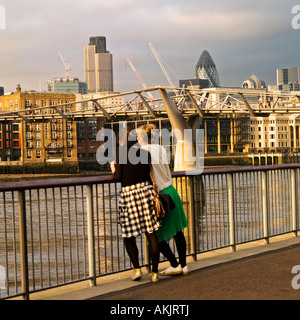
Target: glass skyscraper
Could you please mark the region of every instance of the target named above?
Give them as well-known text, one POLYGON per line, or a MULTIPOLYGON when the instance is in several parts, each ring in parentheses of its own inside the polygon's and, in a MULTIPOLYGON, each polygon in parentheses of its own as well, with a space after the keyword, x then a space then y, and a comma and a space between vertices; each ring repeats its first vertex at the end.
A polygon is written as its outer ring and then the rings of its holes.
POLYGON ((207 79, 209 82, 210 87, 220 87, 220 82, 216 66, 212 58, 208 52, 208 51, 204 50, 201 55, 196 66, 195 70, 195 74, 194 78, 197 79, 207 79))

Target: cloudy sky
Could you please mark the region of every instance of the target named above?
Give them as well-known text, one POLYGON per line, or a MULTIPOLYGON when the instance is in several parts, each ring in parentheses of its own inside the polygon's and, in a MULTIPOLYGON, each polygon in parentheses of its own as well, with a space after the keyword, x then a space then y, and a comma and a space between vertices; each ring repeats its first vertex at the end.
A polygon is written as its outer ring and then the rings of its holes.
POLYGON ((40 83, 42 90, 46 90, 48 79, 64 76, 64 67, 58 56, 59 51, 71 65, 70 75, 84 80, 83 47, 88 44, 90 36, 105 36, 107 40, 107 49, 113 54, 114 76, 114 90, 123 92, 140 89, 142 86, 125 59, 125 55, 130 58, 147 86, 169 85, 147 43, 151 42, 169 67, 168 71, 174 83, 178 84, 178 78, 193 78, 195 66, 202 51, 208 50, 216 64, 222 86, 240 86, 244 80, 254 74, 269 84, 276 84, 276 68, 300 66, 300 30, 292 29, 292 8, 300 3, 296 0, 160 0, 53 0, 49 1, 33 0, 0 0, 0 5, 4 7, 6 12, 6 29, 0 31, 0 86, 4 86, 6 91, 13 91, 19 82, 23 90, 39 90, 40 83))

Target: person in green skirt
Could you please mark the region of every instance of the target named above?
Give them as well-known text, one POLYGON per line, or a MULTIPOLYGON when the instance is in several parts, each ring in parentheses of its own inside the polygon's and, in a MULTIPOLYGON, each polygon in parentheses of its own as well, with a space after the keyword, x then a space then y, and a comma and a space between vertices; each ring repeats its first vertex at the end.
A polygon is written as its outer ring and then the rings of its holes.
POLYGON ((151 156, 151 162, 157 187, 160 193, 168 193, 171 197, 175 204, 175 208, 171 211, 162 219, 160 228, 156 232, 158 239, 160 252, 167 258, 170 263, 169 267, 158 274, 166 276, 182 274, 187 275, 188 273, 188 267, 186 263, 186 241, 183 232, 184 228, 188 226, 188 223, 186 218, 181 200, 177 191, 174 187, 165 148, 158 144, 153 142, 157 141, 157 131, 155 125, 150 124, 148 125, 143 125, 137 129, 137 140, 142 148, 150 152, 151 156), (179 264, 168 243, 173 237, 175 240, 176 246, 179 257, 179 264))

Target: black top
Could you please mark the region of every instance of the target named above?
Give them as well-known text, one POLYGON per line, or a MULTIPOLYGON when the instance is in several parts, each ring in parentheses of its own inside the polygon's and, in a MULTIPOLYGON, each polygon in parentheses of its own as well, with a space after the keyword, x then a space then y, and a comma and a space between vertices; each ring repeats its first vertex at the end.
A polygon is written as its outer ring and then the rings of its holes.
POLYGON ((127 144, 117 149, 116 162, 116 170, 114 174, 114 177, 121 182, 122 187, 128 186, 142 182, 151 181, 150 174, 150 169, 151 157, 150 153, 146 150, 140 148, 140 147, 136 142, 128 141, 127 144))

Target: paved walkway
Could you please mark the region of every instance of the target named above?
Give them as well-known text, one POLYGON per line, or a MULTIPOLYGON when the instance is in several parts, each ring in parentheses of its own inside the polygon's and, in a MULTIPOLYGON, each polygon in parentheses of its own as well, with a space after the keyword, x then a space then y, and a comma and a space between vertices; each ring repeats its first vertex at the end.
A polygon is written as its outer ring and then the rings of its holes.
POLYGON ((86 300, 183 300, 275 300, 300 300, 300 290, 293 289, 292 282, 300 287, 300 266, 299 270, 299 277, 291 271, 295 265, 300 265, 300 237, 269 243, 268 244, 219 255, 189 263, 191 273, 187 276, 162 277, 158 283, 150 283, 146 273, 142 280, 136 283, 127 278, 62 295, 52 297, 49 299, 86 300))

